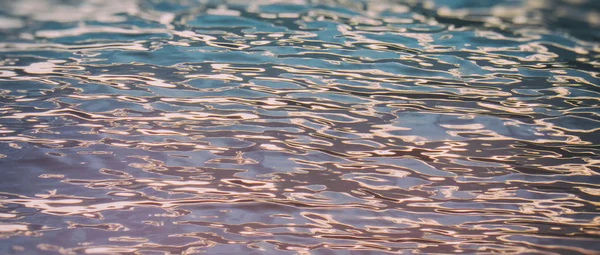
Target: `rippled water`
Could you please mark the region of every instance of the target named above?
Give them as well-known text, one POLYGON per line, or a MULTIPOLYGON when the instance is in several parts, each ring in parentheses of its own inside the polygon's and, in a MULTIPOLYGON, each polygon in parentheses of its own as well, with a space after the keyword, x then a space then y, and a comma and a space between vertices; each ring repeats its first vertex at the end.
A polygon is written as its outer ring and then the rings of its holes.
POLYGON ((115 0, 61 1, 3 0, 0 9, 0 254, 369 254, 465 254, 506 253, 539 254, 600 254, 600 0, 424 1, 230 1, 226 2, 115 0))

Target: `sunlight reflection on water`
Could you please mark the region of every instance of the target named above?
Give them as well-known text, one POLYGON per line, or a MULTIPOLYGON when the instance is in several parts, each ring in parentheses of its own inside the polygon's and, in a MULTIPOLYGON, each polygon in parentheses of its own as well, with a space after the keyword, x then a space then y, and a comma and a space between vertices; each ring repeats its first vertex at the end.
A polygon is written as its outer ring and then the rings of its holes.
POLYGON ((318 254, 472 254, 476 253, 597 254, 600 250, 600 189, 599 164, 600 2, 580 0, 433 1, 209 1, 95 0, 77 1, 0 1, 0 205, 0 254, 318 254))

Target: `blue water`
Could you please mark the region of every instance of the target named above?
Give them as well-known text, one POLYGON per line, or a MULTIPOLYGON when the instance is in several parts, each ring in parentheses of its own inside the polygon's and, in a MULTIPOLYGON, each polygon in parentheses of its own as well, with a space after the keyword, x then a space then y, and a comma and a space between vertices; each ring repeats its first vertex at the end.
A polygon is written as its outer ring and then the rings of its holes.
POLYGON ((600 0, 413 1, 299 0, 281 1, 111 0, 0 0, 0 254, 543 254, 600 254, 600 0))

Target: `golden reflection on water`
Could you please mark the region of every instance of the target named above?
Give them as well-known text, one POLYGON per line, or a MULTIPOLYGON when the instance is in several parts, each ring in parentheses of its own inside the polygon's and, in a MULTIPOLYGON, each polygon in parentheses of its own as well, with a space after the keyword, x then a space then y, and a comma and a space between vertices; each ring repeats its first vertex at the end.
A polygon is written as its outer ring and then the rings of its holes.
POLYGON ((374 254, 385 253, 408 254, 597 254, 600 250, 600 207, 598 89, 600 64, 600 6, 593 1, 526 0, 489 2, 471 1, 226 1, 39 1, 0 2, 0 170, 0 254, 374 254))

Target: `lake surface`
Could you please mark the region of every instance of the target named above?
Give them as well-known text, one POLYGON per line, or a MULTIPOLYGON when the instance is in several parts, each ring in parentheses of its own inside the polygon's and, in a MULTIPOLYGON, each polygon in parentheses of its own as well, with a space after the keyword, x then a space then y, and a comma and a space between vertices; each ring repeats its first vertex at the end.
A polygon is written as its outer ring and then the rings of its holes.
POLYGON ((600 0, 425 1, 203 1, 97 0, 78 1, 0 0, 0 254, 492 254, 600 254, 600 0))

